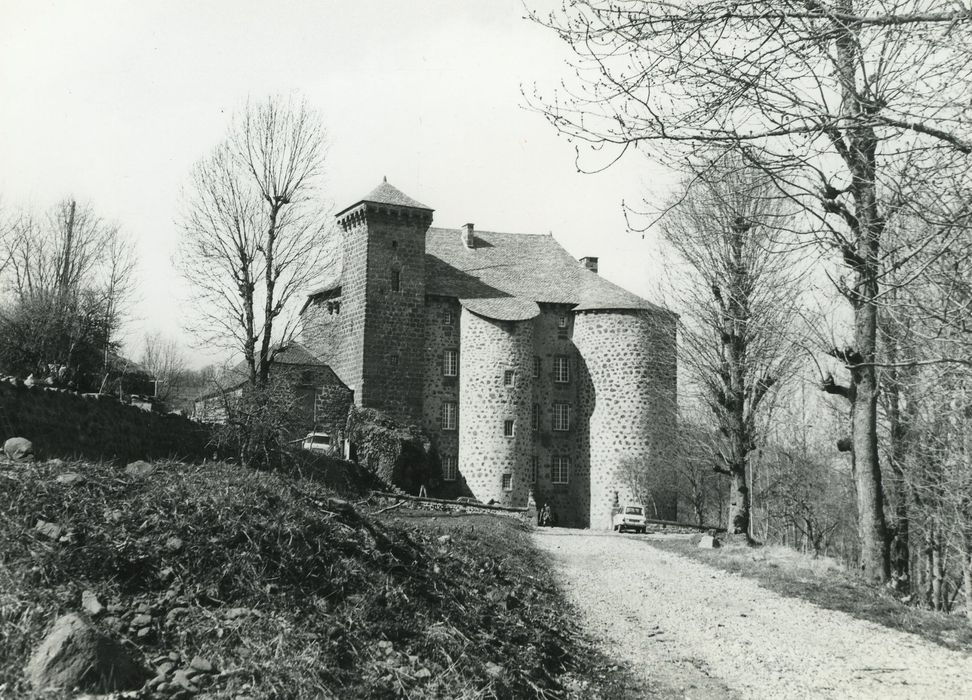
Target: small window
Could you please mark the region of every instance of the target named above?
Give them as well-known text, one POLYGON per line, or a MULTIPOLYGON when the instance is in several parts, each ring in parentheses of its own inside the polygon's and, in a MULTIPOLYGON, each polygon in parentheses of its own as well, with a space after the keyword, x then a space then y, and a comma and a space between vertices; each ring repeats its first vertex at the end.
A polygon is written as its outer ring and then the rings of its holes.
POLYGON ((454 311, 450 308, 446 308, 443 313, 443 325, 450 326, 454 325, 455 319, 454 311))
POLYGON ((555 382, 560 383, 568 383, 570 380, 570 362, 568 356, 558 356, 554 358, 554 368, 555 382))
POLYGON ((455 455, 444 455, 442 458, 442 467, 443 479, 446 481, 456 481, 458 477, 457 458, 455 455))
POLYGON ((566 456, 555 456, 553 460, 552 469, 552 482, 555 484, 567 484, 569 481, 570 467, 570 458, 566 456))
POLYGON ((502 474, 502 489, 505 491, 512 491, 512 474, 508 473, 502 474))
POLYGON ((457 424, 457 406, 455 402, 444 402, 442 405, 442 410, 441 421, 443 430, 456 430, 457 424))
POLYGON ((513 419, 508 419, 504 421, 503 429, 503 433, 505 437, 513 437, 515 430, 515 423, 513 419))
POLYGON ((390 364, 393 366, 398 366, 399 362, 399 355, 395 354, 396 355, 391 355, 389 358, 390 364))
POLYGON ((401 291, 401 271, 397 269, 391 269, 391 290, 395 292, 401 291))
POLYGON ((398 244, 397 241, 393 240, 391 242, 391 248, 393 249, 397 249, 398 244))
POLYGON ((553 430, 556 431, 568 431, 570 428, 570 404, 564 403, 554 403, 553 430))
POLYGON ((530 472, 530 483, 534 484, 538 481, 539 465, 539 458, 536 454, 531 457, 530 472))
POLYGON ((516 375, 515 370, 505 370, 503 376, 503 382, 504 386, 511 387, 515 385, 516 375))
POLYGON ((533 378, 540 378, 542 362, 540 356, 534 356, 533 361, 533 378))
POLYGON ((540 427, 540 407, 538 403, 534 403, 532 409, 532 430, 535 432, 539 431, 540 427))
POLYGON ((558 329, 567 329, 569 326, 569 318, 567 312, 562 312, 558 319, 558 329))
POLYGON ((449 377, 455 377, 458 373, 458 351, 454 349, 448 349, 444 351, 443 362, 443 375, 449 377))

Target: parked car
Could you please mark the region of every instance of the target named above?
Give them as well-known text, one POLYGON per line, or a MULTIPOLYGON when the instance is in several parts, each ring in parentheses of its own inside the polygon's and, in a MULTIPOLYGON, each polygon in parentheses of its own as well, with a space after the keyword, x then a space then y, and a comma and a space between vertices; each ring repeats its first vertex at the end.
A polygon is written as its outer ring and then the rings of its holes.
POLYGON ((626 504, 613 517, 613 529, 618 532, 623 532, 627 530, 644 533, 646 532, 646 526, 645 511, 644 507, 640 505, 626 504))
POLYGON ((303 449, 314 452, 327 453, 331 453, 333 449, 331 436, 327 433, 314 431, 307 434, 303 439, 301 446, 303 449))

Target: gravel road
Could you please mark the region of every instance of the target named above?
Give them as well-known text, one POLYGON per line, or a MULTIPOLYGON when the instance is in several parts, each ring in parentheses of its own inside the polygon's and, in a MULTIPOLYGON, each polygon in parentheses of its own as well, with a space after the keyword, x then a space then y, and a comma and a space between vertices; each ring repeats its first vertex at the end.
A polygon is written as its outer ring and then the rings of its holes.
POLYGON ((972 656, 942 648, 914 636, 771 592, 755 582, 649 546, 642 536, 621 536, 614 533, 553 528, 538 530, 534 540, 551 555, 562 586, 581 614, 584 627, 603 644, 605 653, 631 666, 640 684, 630 691, 629 697, 753 698, 972 698, 972 656))

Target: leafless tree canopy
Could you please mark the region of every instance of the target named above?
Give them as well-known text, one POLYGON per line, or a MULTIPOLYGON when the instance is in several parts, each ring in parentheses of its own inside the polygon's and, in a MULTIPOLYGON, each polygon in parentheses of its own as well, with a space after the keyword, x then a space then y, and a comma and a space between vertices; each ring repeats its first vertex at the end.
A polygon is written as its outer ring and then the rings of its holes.
POLYGON ((730 476, 730 532, 750 535, 749 461, 761 440, 759 422, 769 393, 785 381, 795 365, 797 347, 793 340, 794 321, 798 316, 801 261, 781 239, 787 235, 778 226, 792 215, 775 196, 771 178, 731 153, 723 154, 696 176, 685 179, 684 188, 662 224, 665 239, 678 255, 681 275, 673 281, 675 300, 682 315, 682 364, 700 390, 700 401, 708 407, 718 432, 716 470, 730 476))
POLYGON ((157 332, 146 335, 145 340, 145 345, 141 359, 142 366, 151 374, 155 381, 155 397, 162 401, 168 401, 182 382, 186 367, 186 361, 176 341, 157 332))
POLYGON ((101 219, 91 207, 67 199, 41 218, 26 211, 9 225, 5 239, 3 279, 6 298, 3 308, 4 338, 4 358, 9 370, 62 379, 69 376, 86 384, 96 382, 93 375, 107 370, 110 355, 117 347, 117 335, 133 291, 135 255, 132 243, 116 226, 101 219))
POLYGON ((192 328, 203 341, 229 345, 242 353, 248 364, 251 384, 265 384, 276 352, 294 336, 296 314, 288 303, 305 291, 325 263, 327 238, 331 231, 322 190, 326 141, 320 117, 304 102, 276 98, 249 104, 234 119, 226 139, 194 167, 180 224, 183 233, 179 256, 180 267, 195 292, 195 310, 199 318, 192 328))
POLYGON ((733 146, 772 176, 781 193, 799 202, 814 219, 817 239, 837 251, 848 273, 835 281, 854 312, 853 337, 843 346, 829 351, 848 368, 849 384, 828 383, 827 390, 846 397, 851 407, 851 433, 864 573, 870 580, 885 581, 890 574, 877 439, 877 318, 885 273, 885 225, 898 214, 916 215, 928 224, 929 242, 917 249, 942 248, 953 222, 967 212, 972 131, 965 98, 972 75, 972 6, 948 0, 843 0, 772 2, 579 0, 536 20, 556 31, 575 53, 575 74, 558 88, 539 92, 532 101, 562 133, 599 147, 617 146, 614 158, 634 147, 675 164, 692 158, 697 145, 716 142, 733 146))

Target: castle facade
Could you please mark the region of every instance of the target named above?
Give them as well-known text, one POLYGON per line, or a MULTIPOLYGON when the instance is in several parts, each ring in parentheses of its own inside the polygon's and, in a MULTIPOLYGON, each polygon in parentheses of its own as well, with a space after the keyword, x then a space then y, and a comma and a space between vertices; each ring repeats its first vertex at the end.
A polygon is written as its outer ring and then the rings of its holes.
MULTIPOLYGON (((302 344, 327 364, 353 393, 356 405, 382 410, 401 421, 421 426, 433 439, 447 492, 512 506, 525 506, 531 493, 538 504, 550 503, 563 525, 609 529, 613 506, 633 499, 638 475, 669 485, 676 417, 675 315, 599 277, 596 258, 573 259, 551 236, 477 231, 471 223, 457 229, 432 228, 433 210, 384 182, 364 198, 336 215, 344 234, 340 271, 309 295, 303 310, 302 344)), ((661 486, 653 497, 659 517, 675 518, 674 497, 661 486)))

